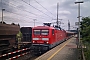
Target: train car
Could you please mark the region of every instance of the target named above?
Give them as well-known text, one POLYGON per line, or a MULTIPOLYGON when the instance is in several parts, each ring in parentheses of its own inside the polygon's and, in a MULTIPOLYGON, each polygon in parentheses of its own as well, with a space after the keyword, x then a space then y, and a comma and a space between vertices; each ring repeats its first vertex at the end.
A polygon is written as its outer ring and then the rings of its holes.
POLYGON ((6 53, 7 52, 13 49, 14 47, 15 49, 17 45, 16 44, 16 36, 17 34, 20 30, 20 26, 16 25, 6 24, 1 24, 0 22, 0 54, 6 53))
POLYGON ((26 48, 27 46, 27 48, 31 46, 32 40, 32 27, 21 27, 20 30, 22 34, 22 39, 20 43, 18 43, 22 46, 19 47, 23 48, 26 48))
POLYGON ((66 40, 66 31, 59 28, 57 28, 49 26, 36 26, 38 27, 33 27, 32 30, 32 44, 34 51, 37 51, 35 52, 39 51, 43 52, 41 51, 46 51, 54 47, 60 43, 66 40))
POLYGON ((72 37, 76 34, 76 32, 68 31, 66 31, 67 36, 66 34, 67 39, 71 38, 72 37))

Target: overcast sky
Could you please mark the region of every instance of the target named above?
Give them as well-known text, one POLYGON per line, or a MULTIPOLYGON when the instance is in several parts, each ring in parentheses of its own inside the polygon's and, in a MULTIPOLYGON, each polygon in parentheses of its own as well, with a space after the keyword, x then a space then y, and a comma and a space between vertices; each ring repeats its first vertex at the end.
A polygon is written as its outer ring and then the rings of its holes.
MULTIPOLYGON (((63 20, 60 21, 65 24, 61 24, 61 27, 66 30, 68 29, 68 20, 70 21, 70 25, 73 26, 75 26, 75 22, 78 22, 77 15, 78 17, 78 4, 76 4, 73 2, 80 1, 84 1, 84 3, 80 4, 80 16, 85 17, 90 16, 90 0, 0 0, 0 21, 2 20, 1 16, 2 18, 2 10, 1 10, 2 8, 6 10, 4 12, 3 10, 4 17, 5 18, 3 18, 6 23, 12 23, 12 22, 17 24, 19 23, 21 27, 24 26, 29 26, 33 27, 34 25, 34 19, 35 21, 35 26, 42 25, 43 25, 44 22, 56 22, 57 16, 57 3, 59 3, 59 8, 58 13, 59 11, 58 15, 59 13, 58 18, 63 20)), ((72 30, 72 27, 71 28, 72 30)))

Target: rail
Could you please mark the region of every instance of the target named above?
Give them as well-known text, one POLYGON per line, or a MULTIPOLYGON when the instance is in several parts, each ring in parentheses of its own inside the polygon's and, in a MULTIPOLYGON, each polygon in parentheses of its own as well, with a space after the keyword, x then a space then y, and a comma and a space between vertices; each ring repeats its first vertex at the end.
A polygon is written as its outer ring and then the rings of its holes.
POLYGON ((12 60, 18 58, 27 54, 30 53, 29 50, 30 52, 30 48, 24 48, 24 49, 13 51, 15 52, 11 52, 6 54, 0 55, 0 59, 12 60))

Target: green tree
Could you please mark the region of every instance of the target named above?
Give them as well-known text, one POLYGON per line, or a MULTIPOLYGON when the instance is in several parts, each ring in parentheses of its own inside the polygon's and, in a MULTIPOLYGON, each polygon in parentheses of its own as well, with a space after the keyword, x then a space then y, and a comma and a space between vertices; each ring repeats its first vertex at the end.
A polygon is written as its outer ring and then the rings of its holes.
POLYGON ((89 42, 90 44, 90 18, 88 17, 83 17, 81 23, 81 29, 82 41, 85 42, 89 42))
POLYGON ((18 48, 19 50, 20 48, 20 44, 19 43, 21 42, 22 38, 22 34, 19 30, 19 32, 16 37, 17 38, 18 48))
POLYGON ((86 49, 84 49, 85 56, 86 60, 90 60, 90 17, 85 17, 83 18, 82 19, 81 24, 80 28, 81 26, 81 30, 82 40, 83 43, 86 47, 86 49))

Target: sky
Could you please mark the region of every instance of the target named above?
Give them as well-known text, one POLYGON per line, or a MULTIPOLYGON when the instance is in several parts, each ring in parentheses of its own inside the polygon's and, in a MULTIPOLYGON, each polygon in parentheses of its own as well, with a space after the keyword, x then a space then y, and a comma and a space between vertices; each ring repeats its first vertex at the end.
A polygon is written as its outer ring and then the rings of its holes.
POLYGON ((70 29, 77 29, 74 27, 78 27, 75 25, 75 22, 78 22, 78 17, 77 19, 78 15, 78 4, 76 4, 74 3, 78 1, 82 1, 85 3, 81 3, 80 6, 80 15, 82 19, 82 17, 86 17, 90 16, 90 6, 89 8, 90 4, 90 0, 0 0, 0 21, 2 21, 2 9, 6 9, 3 11, 3 18, 4 22, 6 22, 8 24, 14 23, 16 24, 20 24, 21 27, 25 27, 30 26, 28 27, 40 26, 44 24, 42 23, 48 22, 53 23, 55 25, 54 21, 55 23, 57 19, 57 2, 58 4, 58 18, 61 23, 60 25, 63 29, 67 30, 68 28, 68 20, 70 23, 70 27, 71 25, 70 29))

